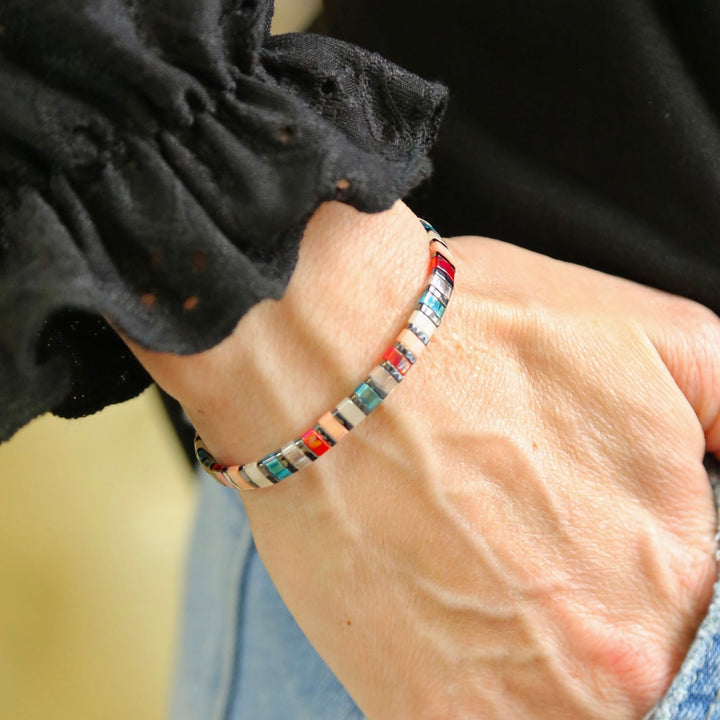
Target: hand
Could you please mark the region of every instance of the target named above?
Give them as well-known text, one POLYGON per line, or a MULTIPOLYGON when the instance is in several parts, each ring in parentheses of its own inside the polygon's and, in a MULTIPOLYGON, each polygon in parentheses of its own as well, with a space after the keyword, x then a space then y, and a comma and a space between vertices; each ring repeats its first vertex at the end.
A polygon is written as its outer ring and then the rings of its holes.
MULTIPOLYGON (((458 268, 455 297, 431 345, 397 391, 363 424, 322 460, 275 487, 243 494, 260 555, 301 627, 371 720, 503 718, 641 718, 663 694, 686 652, 708 604, 715 575, 713 502, 702 460, 705 450, 719 450, 720 332, 717 317, 694 303, 490 240, 464 237, 451 242, 458 268)), ((323 208, 310 225, 286 299, 260 304, 243 319, 233 337, 214 350, 192 358, 159 356, 134 348, 156 378, 183 403, 211 449, 224 461, 247 462, 293 437, 354 387, 399 329, 421 287, 427 256, 422 232, 404 206, 370 219, 338 205, 323 208)))

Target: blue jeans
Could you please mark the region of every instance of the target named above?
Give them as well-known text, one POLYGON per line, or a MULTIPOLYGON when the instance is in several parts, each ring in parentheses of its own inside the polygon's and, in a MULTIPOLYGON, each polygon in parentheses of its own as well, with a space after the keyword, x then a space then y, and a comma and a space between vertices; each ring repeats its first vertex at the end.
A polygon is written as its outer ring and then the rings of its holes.
MULTIPOLYGON (((190 553, 182 645, 171 715, 172 720, 358 720, 364 717, 339 682, 305 638, 281 600, 255 550, 245 513, 238 497, 202 473, 197 521, 190 553)), ((681 669, 667 694, 650 716, 653 720, 720 720, 720 587, 717 583, 711 606, 681 669)), ((720 508, 720 483, 712 483, 720 508)))

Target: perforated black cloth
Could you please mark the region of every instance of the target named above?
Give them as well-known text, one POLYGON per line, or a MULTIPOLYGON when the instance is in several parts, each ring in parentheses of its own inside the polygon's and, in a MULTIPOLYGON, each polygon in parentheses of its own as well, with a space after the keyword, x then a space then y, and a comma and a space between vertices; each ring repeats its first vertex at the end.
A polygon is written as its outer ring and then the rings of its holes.
POLYGON ((427 151, 436 133, 446 98, 444 87, 426 82, 376 56, 341 42, 310 34, 270 36, 271 0, 1 0, 0 5, 0 441, 32 418, 48 410, 70 417, 83 415, 137 394, 150 380, 103 319, 106 315, 141 344, 155 350, 190 353, 211 347, 230 333, 243 313, 259 299, 281 295, 294 265, 298 241, 307 218, 322 201, 336 198, 367 212, 384 210, 430 173, 427 151))

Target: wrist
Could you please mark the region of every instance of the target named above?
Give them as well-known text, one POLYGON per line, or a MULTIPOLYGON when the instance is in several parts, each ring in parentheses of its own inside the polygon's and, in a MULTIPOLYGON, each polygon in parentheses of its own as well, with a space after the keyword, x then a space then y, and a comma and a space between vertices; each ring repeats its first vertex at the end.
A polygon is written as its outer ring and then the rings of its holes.
POLYGON ((151 354, 140 358, 163 387, 179 399, 217 460, 235 464, 257 459, 297 434, 351 391, 367 374, 407 320, 425 283, 428 258, 427 236, 414 215, 400 202, 387 212, 375 215, 362 214, 336 202, 322 206, 310 221, 300 246, 298 264, 283 299, 259 303, 242 319, 231 337, 206 353, 188 357, 151 354))
POLYGON ((390 211, 375 215, 363 214, 338 203, 324 205, 311 220, 300 247, 298 263, 285 295, 270 312, 297 344, 302 354, 297 360, 285 352, 282 367, 305 365, 313 377, 325 375, 326 382, 312 384, 332 402, 338 388, 343 393, 347 391, 346 383, 360 380, 387 347, 407 320, 426 281, 429 256, 427 235, 413 213, 399 201, 390 211))

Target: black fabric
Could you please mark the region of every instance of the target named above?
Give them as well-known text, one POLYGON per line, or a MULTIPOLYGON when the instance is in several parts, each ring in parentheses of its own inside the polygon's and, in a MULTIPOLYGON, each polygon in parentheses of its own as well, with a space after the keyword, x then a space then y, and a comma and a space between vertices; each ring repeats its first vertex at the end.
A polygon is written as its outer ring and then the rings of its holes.
POLYGON ((435 170, 432 180, 409 203, 447 234, 485 234, 696 299, 720 313, 720 5, 712 0, 547 0, 540 2, 517 0, 446 1, 442 5, 406 0, 328 0, 324 26, 329 33, 376 51, 416 72, 449 85, 450 102, 434 157, 435 170))
POLYGON ((64 416, 80 416, 138 393, 150 380, 106 323, 106 316, 141 344, 155 350, 188 353, 211 347, 230 333, 243 313, 258 300, 281 295, 294 265, 298 241, 307 218, 323 200, 337 198, 367 212, 384 210, 430 173, 426 153, 436 133, 445 102, 445 90, 348 44, 310 34, 269 36, 270 0, 1 0, 0 7, 0 441, 36 415, 51 409, 64 416))
MULTIPOLYGON (((312 35, 268 36, 269 3, 249 0, 65 0, 2 0, 0 16, 0 438, 49 407, 64 415, 83 414, 136 393, 150 381, 102 319, 107 314, 147 347, 187 352, 210 346, 226 335, 253 301, 283 292, 304 220, 321 200, 338 195, 335 182, 346 176, 353 182, 339 197, 365 210, 382 209, 428 173, 427 153, 443 104, 443 91, 357 49, 312 35)), ((516 0, 428 3, 405 0, 328 0, 325 24, 330 34, 366 47, 451 88, 451 103, 435 156, 436 174, 410 201, 447 234, 482 233, 688 296, 720 312, 720 73, 720 8, 709 0, 607 0, 527 2, 516 0)))

